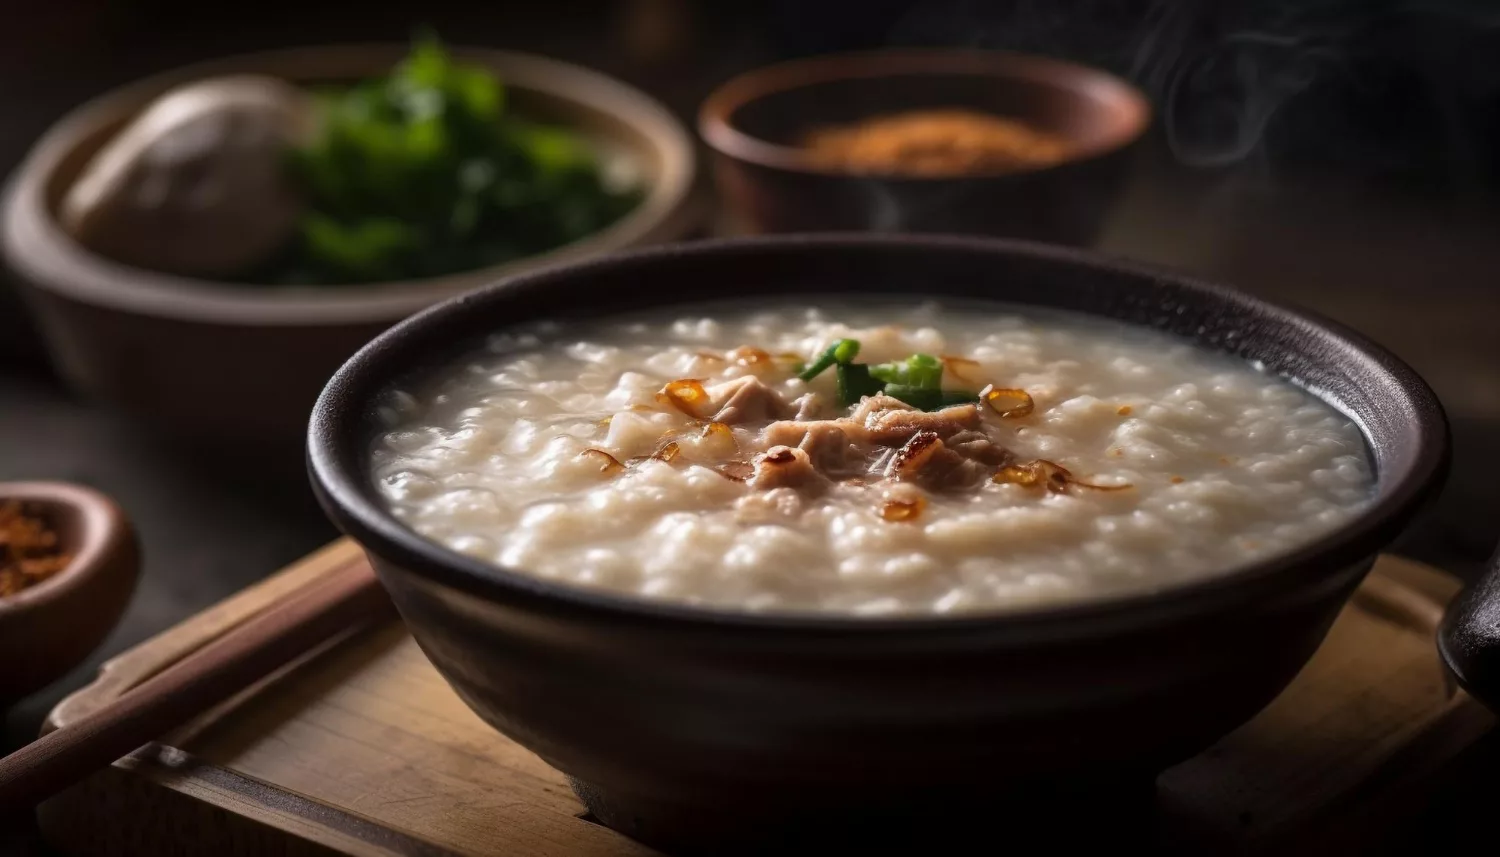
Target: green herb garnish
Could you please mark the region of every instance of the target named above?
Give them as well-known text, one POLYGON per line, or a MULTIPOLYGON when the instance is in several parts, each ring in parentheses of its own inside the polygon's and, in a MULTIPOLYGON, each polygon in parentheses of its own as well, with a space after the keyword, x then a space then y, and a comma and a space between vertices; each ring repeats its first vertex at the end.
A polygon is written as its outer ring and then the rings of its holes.
POLYGON ((947 391, 936 388, 897 384, 886 384, 883 390, 884 394, 890 396, 922 410, 936 410, 953 405, 976 401, 979 394, 969 391, 947 391))
POLYGON ((841 365, 850 364, 857 355, 860 349, 860 344, 857 340, 847 339, 839 339, 832 344, 810 365, 797 376, 804 381, 810 381, 824 371, 836 364, 841 365))
POLYGON ((874 395, 882 391, 882 382, 872 378, 867 364, 839 363, 837 367, 837 394, 840 405, 847 407, 859 401, 866 396, 874 395))
POLYGON ((903 361, 874 365, 870 367, 870 375, 887 383, 927 389, 937 389, 941 387, 941 380, 944 367, 940 360, 930 355, 919 353, 910 356, 903 361))
POLYGON ((853 363, 853 358, 859 353, 860 345, 857 340, 841 339, 832 344, 798 377, 809 382, 830 367, 837 366, 837 396, 841 406, 850 407, 866 396, 883 393, 922 410, 932 410, 977 399, 978 393, 966 391, 943 391, 942 386, 943 362, 932 355, 916 353, 901 361, 873 365, 853 363))
POLYGON ((409 56, 388 75, 322 95, 317 137, 289 155, 290 167, 306 199, 307 212, 294 243, 266 269, 250 273, 249 280, 330 284, 432 277, 498 264, 574 242, 615 222, 640 202, 639 191, 616 191, 605 186, 595 156, 582 137, 569 130, 535 124, 509 113, 504 84, 485 68, 454 61, 434 36, 418 37, 409 56))

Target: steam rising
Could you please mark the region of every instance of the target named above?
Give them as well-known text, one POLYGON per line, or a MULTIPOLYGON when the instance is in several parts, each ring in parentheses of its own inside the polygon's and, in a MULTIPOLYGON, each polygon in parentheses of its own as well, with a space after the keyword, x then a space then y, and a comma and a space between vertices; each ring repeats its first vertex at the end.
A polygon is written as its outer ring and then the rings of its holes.
POLYGON ((928 0, 913 7, 890 31, 891 43, 957 45, 1052 54, 1108 68, 1136 82, 1154 100, 1169 148, 1182 163, 1196 167, 1221 167, 1310 156, 1379 170, 1436 164, 1467 181, 1497 170, 1493 153, 1475 139, 1498 130, 1475 125, 1493 117, 1500 87, 1500 5, 1478 0, 1011 0, 928 0))

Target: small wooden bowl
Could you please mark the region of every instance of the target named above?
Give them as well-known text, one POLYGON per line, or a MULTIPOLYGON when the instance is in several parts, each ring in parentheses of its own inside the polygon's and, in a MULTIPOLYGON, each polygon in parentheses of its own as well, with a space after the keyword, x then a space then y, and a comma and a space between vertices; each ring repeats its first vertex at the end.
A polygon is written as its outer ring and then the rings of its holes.
POLYGON ((133 593, 140 566, 140 550, 133 528, 115 503, 97 491, 77 485, 55 482, 0 482, 0 502, 17 499, 45 517, 57 531, 64 550, 72 557, 70 564, 42 582, 0 600, 0 650, 6 662, 0 668, 0 709, 53 681, 84 660, 112 630, 133 593))
POLYGON ((41 138, 15 173, 5 199, 0 235, 20 295, 32 308, 57 367, 75 388, 173 436, 267 459, 298 450, 310 408, 325 381, 357 348, 391 324, 434 303, 510 274, 634 246, 682 238, 699 225, 693 190, 697 162, 691 135, 666 108, 644 93, 605 75, 554 60, 506 51, 454 48, 454 55, 495 72, 505 83, 509 108, 526 117, 570 127, 639 169, 645 199, 620 221, 579 241, 498 266, 423 280, 320 287, 275 288, 180 277, 123 265, 89 251, 67 235, 55 216, 62 196, 95 152, 147 104, 173 86, 217 75, 260 74, 311 85, 347 82, 385 73, 408 53, 406 45, 349 45, 296 48, 232 57, 185 67, 111 91, 71 112, 41 138))
POLYGON ((724 84, 706 99, 699 116, 699 132, 714 151, 714 178, 736 233, 853 230, 987 234, 1085 246, 1095 240, 1124 180, 1128 151, 1148 127, 1151 110, 1143 94, 1125 82, 1100 70, 1036 56, 963 50, 901 50, 839 55, 784 63, 752 71, 724 84), (800 139, 814 128, 911 110, 961 108, 1017 119, 1067 140, 1069 154, 1062 162, 1038 168, 937 177, 852 173, 818 162, 800 139))

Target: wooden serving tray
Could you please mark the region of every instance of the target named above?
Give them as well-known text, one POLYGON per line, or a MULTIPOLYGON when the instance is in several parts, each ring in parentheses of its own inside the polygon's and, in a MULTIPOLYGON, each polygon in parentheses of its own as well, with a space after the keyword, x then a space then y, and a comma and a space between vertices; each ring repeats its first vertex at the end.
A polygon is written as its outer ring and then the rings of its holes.
MULTIPOLYGON (((185 854, 273 854, 644 855, 654 852, 587 819, 561 774, 482 723, 449 689, 398 622, 361 631, 322 649, 184 730, 141 749, 39 808, 39 822, 47 842, 69 855, 185 854)), ((1492 716, 1450 684, 1431 640, 1445 603, 1458 590, 1458 581, 1436 570, 1394 557, 1383 557, 1342 614, 1320 651, 1283 695, 1251 722, 1198 757, 1167 771, 1158 782, 1162 849, 1190 853, 1352 853, 1382 836, 1458 753, 1491 728, 1492 716)), ((255 613, 334 569, 364 560, 357 546, 342 540, 108 662, 95 682, 64 701, 50 714, 48 729, 74 720, 255 613)))

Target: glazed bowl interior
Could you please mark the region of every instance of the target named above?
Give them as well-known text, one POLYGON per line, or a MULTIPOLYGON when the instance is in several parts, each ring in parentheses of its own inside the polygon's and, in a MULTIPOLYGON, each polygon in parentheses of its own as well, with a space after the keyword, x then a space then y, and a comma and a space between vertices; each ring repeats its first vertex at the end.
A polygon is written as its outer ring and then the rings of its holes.
POLYGON ((1242 597, 1249 592, 1284 585, 1313 568, 1345 568, 1367 559, 1394 538, 1416 509, 1440 484, 1447 460, 1447 429, 1440 407, 1425 383, 1388 352, 1337 324, 1269 304, 1238 292, 1075 251, 1018 242, 952 238, 805 236, 713 242, 659 248, 514 279, 426 311, 387 332, 361 351, 330 381, 312 417, 309 453, 314 483, 337 524, 393 563, 451 586, 544 609, 582 610, 591 615, 654 622, 721 623, 860 631, 987 625, 999 632, 1033 630, 1038 623, 1109 617, 1128 621, 1242 597), (1309 544, 1231 572, 1157 592, 1009 613, 1000 624, 992 616, 864 618, 807 614, 739 614, 662 604, 559 585, 459 555, 418 536, 384 510, 369 475, 369 455, 378 427, 372 403, 381 392, 404 379, 430 371, 501 327, 533 320, 586 318, 720 298, 778 298, 794 301, 809 294, 881 296, 960 300, 1078 312, 1151 328, 1264 366, 1307 388, 1354 420, 1364 435, 1378 474, 1376 496, 1356 519, 1309 544))
MULTIPOLYGON (((906 111, 958 107, 1018 119, 1066 140, 1069 162, 1098 157, 1127 146, 1144 132, 1151 114, 1145 98, 1130 85, 1104 72, 1042 57, 1003 53, 960 51, 906 51, 848 55, 786 63, 751 72, 724 85, 702 107, 699 128, 712 147, 730 156, 761 165, 796 171, 839 173, 836 168, 817 165, 800 141, 811 129, 906 111)), ((952 181, 954 176, 909 181, 952 181)))
POLYGON ((421 280, 322 287, 273 288, 196 279, 133 268, 96 255, 70 238, 57 218, 62 198, 95 153, 153 99, 174 86, 219 74, 265 74, 314 88, 340 85, 388 71, 408 53, 403 45, 349 45, 272 51, 200 63, 137 82, 81 106, 43 138, 10 191, 8 252, 13 264, 54 288, 77 298, 146 313, 236 324, 287 324, 348 323, 399 318, 435 301, 533 265, 566 260, 625 246, 678 237, 690 226, 685 208, 694 181, 695 157, 690 137, 666 109, 638 91, 587 69, 535 56, 485 49, 454 49, 455 56, 497 72, 506 87, 507 109, 531 119, 568 126, 588 140, 603 164, 635 179, 646 192, 640 204, 616 223, 579 241, 497 266, 421 280))

